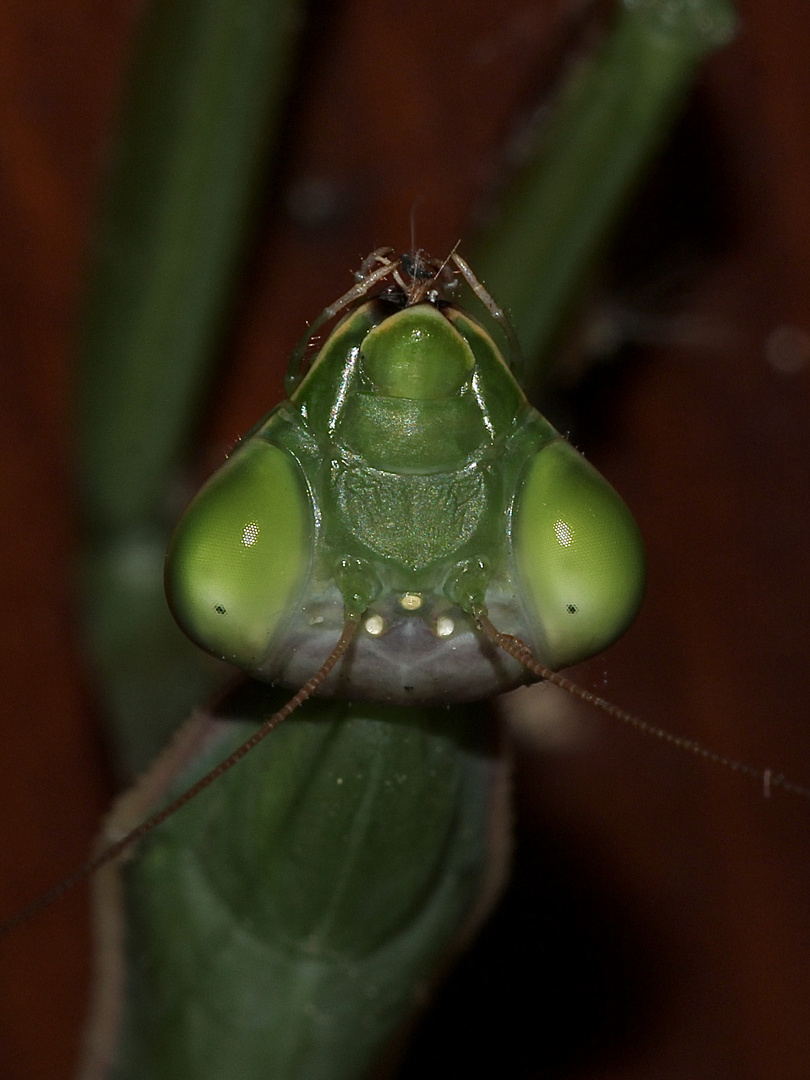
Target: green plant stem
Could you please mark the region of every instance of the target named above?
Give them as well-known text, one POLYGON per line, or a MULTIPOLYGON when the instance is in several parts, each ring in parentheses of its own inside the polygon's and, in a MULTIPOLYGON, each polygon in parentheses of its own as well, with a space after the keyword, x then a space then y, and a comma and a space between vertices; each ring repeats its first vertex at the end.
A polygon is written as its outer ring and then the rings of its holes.
POLYGON ((658 151, 693 82, 697 66, 708 51, 729 41, 736 22, 729 0, 675 0, 670 4, 647 0, 624 0, 614 27, 595 55, 579 61, 563 88, 535 155, 505 194, 502 212, 479 238, 469 257, 479 276, 509 314, 518 333, 535 384, 541 383, 563 328, 652 156, 658 151))

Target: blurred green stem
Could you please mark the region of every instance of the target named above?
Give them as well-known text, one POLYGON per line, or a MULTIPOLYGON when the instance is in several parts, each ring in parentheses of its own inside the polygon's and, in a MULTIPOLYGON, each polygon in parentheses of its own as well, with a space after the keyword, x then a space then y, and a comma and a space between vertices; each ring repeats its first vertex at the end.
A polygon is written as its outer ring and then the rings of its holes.
POLYGON ((162 509, 168 483, 185 449, 238 272, 261 181, 268 171, 272 141, 282 112, 300 16, 296 0, 163 0, 149 5, 139 40, 100 224, 86 323, 80 404, 80 472, 85 511, 92 529, 117 531, 150 519, 162 509))
POLYGON ((731 39, 736 20, 730 0, 624 0, 613 29, 595 55, 580 60, 561 93, 541 138, 539 150, 506 192, 501 211, 468 255, 477 273, 513 320, 530 369, 529 382, 537 386, 544 379, 556 343, 641 176, 664 139, 693 82, 696 68, 707 52, 731 39))
POLYGON ((302 17, 298 0, 159 0, 147 5, 128 79, 121 127, 114 142, 111 173, 100 216, 85 323, 79 399, 79 480, 88 545, 84 569, 88 646, 98 675, 105 712, 110 718, 113 753, 124 776, 144 767, 176 724, 222 678, 176 628, 163 599, 162 572, 180 466, 198 413, 235 284, 282 113, 302 17))

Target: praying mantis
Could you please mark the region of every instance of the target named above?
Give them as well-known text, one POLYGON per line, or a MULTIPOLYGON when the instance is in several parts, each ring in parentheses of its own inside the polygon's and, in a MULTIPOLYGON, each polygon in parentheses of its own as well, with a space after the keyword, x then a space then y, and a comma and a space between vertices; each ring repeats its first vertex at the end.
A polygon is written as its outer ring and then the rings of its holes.
MULTIPOLYGON (((651 530, 649 521, 644 521, 644 530, 649 539, 651 531, 653 548, 665 552, 670 561, 679 563, 688 552, 701 552, 692 571, 687 567, 685 571, 687 580, 695 582, 692 588, 693 601, 688 622, 682 625, 678 623, 678 632, 666 638, 670 645, 670 651, 675 650, 680 662, 673 665, 673 685, 665 688, 666 684, 662 685, 661 662, 658 647, 663 631, 654 634, 648 645, 636 647, 647 653, 645 658, 647 670, 658 673, 652 678, 653 684, 646 699, 644 689, 640 695, 640 701, 633 702, 637 711, 647 713, 652 711, 658 720, 664 712, 670 717, 667 723, 674 727, 678 718, 701 716, 701 707, 696 707, 696 695, 693 688, 701 685, 699 668, 695 661, 689 662, 693 648, 684 646, 684 641, 706 637, 700 649, 701 657, 714 656, 719 624, 726 626, 726 632, 742 634, 742 626, 738 629, 734 625, 728 630, 728 613, 730 609, 739 610, 738 605, 742 605, 746 615, 739 620, 750 625, 756 621, 756 612, 749 606, 752 602, 745 594, 746 585, 761 569, 752 556, 751 575, 746 575, 745 580, 738 582, 725 555, 713 554, 701 546, 698 539, 706 537, 705 529, 690 531, 684 521, 678 521, 674 530, 671 513, 663 516, 670 518, 667 524, 672 531, 668 532, 664 529, 664 541, 660 539, 654 526, 654 514, 649 507, 645 508, 642 500, 636 500, 633 493, 638 482, 639 470, 651 468, 648 464, 639 464, 631 469, 631 485, 621 484, 616 476, 611 473, 614 482, 621 487, 626 498, 638 507, 639 515, 644 518, 653 517, 653 526, 651 530), (734 586, 729 592, 730 598, 720 603, 717 597, 722 595, 719 586, 724 577, 734 586), (702 558, 707 562, 705 578, 701 572, 702 558), (714 582, 712 571, 714 567, 714 582)), ((671 361, 669 373, 671 381, 666 383, 666 390, 654 390, 648 386, 634 394, 633 400, 638 407, 638 418, 650 416, 650 409, 666 414, 662 404, 668 395, 674 400, 669 429, 665 424, 661 430, 672 432, 665 442, 668 457, 662 473, 663 479, 654 489, 653 506, 657 511, 664 497, 660 492, 665 488, 668 492, 673 490, 678 473, 694 475, 703 467, 704 460, 702 456, 695 460, 689 457, 689 448, 677 436, 677 418, 686 411, 686 402, 692 409, 694 400, 701 396, 697 391, 690 393, 685 390, 677 393, 677 380, 672 369, 676 364, 671 361), (679 410, 674 407, 679 400, 685 403, 679 410)), ((610 807, 613 820, 621 818, 624 807, 637 836, 641 830, 649 828, 647 850, 657 853, 655 858, 650 854, 648 864, 644 858, 639 862, 652 867, 652 876, 660 888, 663 875, 659 867, 659 860, 665 862, 666 840, 663 835, 661 816, 654 813, 654 822, 647 821, 649 814, 638 814, 637 809, 640 800, 644 799, 645 770, 649 767, 643 764, 629 780, 630 767, 624 760, 621 765, 616 765, 617 781, 610 781, 610 794, 601 796, 610 807)), ((781 663, 779 650, 770 652, 781 638, 777 633, 778 620, 771 624, 771 632, 764 635, 754 651, 745 689, 745 713, 752 715, 772 704, 786 689, 777 689, 785 681, 780 678, 775 686, 766 674, 779 669, 781 663)), ((740 890, 754 895, 764 910, 767 910, 769 895, 771 902, 778 891, 771 872, 763 874, 758 872, 759 860, 755 860, 754 868, 748 863, 740 873, 740 890), (773 893, 769 893, 770 881, 773 881, 773 893)), ((580 797, 584 799, 581 809, 573 811, 573 825, 570 830, 576 833, 586 818, 598 823, 598 832, 611 834, 617 826, 606 821, 604 811, 600 811, 596 793, 592 793, 592 784, 587 781, 583 783, 584 791, 580 797)), ((716 492, 709 481, 706 488, 715 496, 710 511, 704 520, 712 538, 716 536, 723 526, 727 514, 733 519, 732 509, 724 501, 724 493, 728 499, 728 488, 718 482, 716 492), (721 509, 717 514, 718 504, 721 509)), ((557 762, 559 769, 551 783, 555 793, 550 799, 562 805, 564 816, 566 803, 570 802, 577 807, 577 784, 570 782, 569 763, 564 759, 557 762)), ((606 672, 610 680, 609 688, 612 696, 622 697, 621 690, 623 655, 621 646, 611 654, 610 659, 599 663, 595 676, 597 680, 606 672)), ((728 697, 738 683, 739 675, 732 678, 724 676, 722 693, 707 684, 702 696, 711 707, 707 710, 719 723, 720 709, 724 703, 716 701, 718 697, 731 701, 728 697)), ((698 444, 710 442, 714 451, 722 451, 725 445, 724 438, 714 426, 713 420, 703 426, 697 440, 698 444)), ((789 958, 787 946, 780 953, 778 937, 771 942, 772 953, 767 955, 781 957, 782 963, 769 963, 769 970, 782 971, 789 958)), ((683 800, 683 783, 703 784, 702 779, 684 780, 685 775, 691 775, 685 766, 672 766, 678 781, 673 783, 683 800)), ((762 482, 758 494, 764 501, 760 505, 773 505, 774 517, 779 506, 774 504, 775 494, 769 483, 762 482)), ((794 713, 779 705, 779 721, 789 724, 789 716, 793 715, 800 718, 802 714, 794 709, 794 713)), ((692 387, 706 387, 705 381, 701 382, 701 375, 690 368, 687 374, 693 378, 692 387)), ((647 426, 652 426, 652 420, 638 419, 634 423, 633 431, 640 429, 648 435, 647 426)), ((664 793, 668 802, 673 795, 668 787, 660 796, 652 795, 653 806, 660 807, 664 793)), ((732 398, 732 404, 725 407, 732 410, 736 409, 741 417, 746 415, 742 402, 732 398)), ((786 1027, 790 1029, 781 1045, 791 1045, 791 1035, 795 1036, 796 1026, 784 1021, 786 1027)), ((287 288, 292 288, 296 281, 295 274, 290 270, 285 279, 287 288)), ((780 841, 774 834, 768 846, 770 850, 780 850, 780 841)), ((718 387, 714 394, 715 414, 724 410, 718 401, 719 391, 718 387)), ((643 621, 635 633, 647 637, 644 620, 653 616, 642 616, 643 621)), ((337 288, 325 289, 323 303, 337 293, 337 288)), ((701 791, 695 798, 705 808, 704 798, 713 797, 701 791)), ((663 452, 660 448, 658 458, 653 448, 651 460, 660 465, 663 452)), ((722 792, 729 791, 725 781, 713 780, 712 785, 719 784, 722 792)), ((318 311, 319 303, 309 302, 307 314, 311 319, 312 308, 318 311)), ((691 850, 701 841, 693 834, 690 838, 691 850)), ((636 753, 646 762, 648 751, 639 749, 636 753)), ((781 596, 784 590, 773 587, 770 594, 781 596)), ((736 368, 732 368, 725 383, 732 382, 736 368)), ((609 759, 612 752, 603 745, 600 749, 609 759)), ((619 463, 623 464, 621 451, 613 451, 619 463)), ((773 402, 773 408, 788 408, 780 404, 778 399, 773 402)), ((624 859, 630 859, 630 855, 622 855, 619 864, 624 867, 624 859)), ((771 814, 780 815, 785 811, 768 809, 771 814)), ((755 810, 741 812, 744 814, 759 813, 758 804, 755 810)), ((784 603, 779 603, 777 608, 784 614, 784 603)), ((754 478, 754 483, 758 483, 756 470, 752 470, 754 478)), ((720 839, 726 842, 728 838, 721 832, 720 839)), ((732 706, 730 712, 737 713, 739 709, 732 706)), ((681 376, 684 375, 681 364, 678 369, 681 376)), ((634 753, 625 747, 622 753, 634 753)), ((710 379, 711 385, 710 389, 714 389, 714 379, 710 379)), ((801 589, 800 584, 794 584, 793 589, 801 589)), ((681 812, 687 812, 681 801, 681 812)), ((721 814, 717 821, 727 820, 721 814)), ((712 741, 718 743, 716 732, 712 741)), ((790 447, 793 455, 793 443, 787 443, 790 447)), ((794 740, 798 741, 798 734, 794 732, 794 740)), ((716 825, 716 829, 731 827, 716 825)), ((784 424, 779 424, 780 430, 784 430, 784 424)), ((785 469, 794 467, 785 463, 785 469)), ((653 447, 661 445, 657 442, 653 442, 653 447)), ((658 602, 652 598, 653 607, 658 602)), ((717 382, 723 381, 718 374, 717 382)), ((794 459, 788 455, 786 461, 794 459)), ((698 778, 702 778, 702 773, 698 772, 698 778)), ((683 729, 678 722, 678 729, 683 729)))
MULTIPOLYGON (((357 285, 325 314, 343 316, 303 376, 294 358, 288 382, 292 396, 259 424, 189 506, 172 539, 166 565, 167 592, 177 621, 204 648, 265 678, 303 687, 260 730, 267 735, 285 721, 269 759, 260 753, 256 733, 234 751, 247 725, 194 726, 154 769, 134 800, 149 813, 157 791, 195 797, 179 819, 162 809, 160 832, 131 869, 119 901, 100 891, 102 977, 84 1075, 346 1076, 371 1074, 385 1046, 410 1019, 430 983, 434 966, 470 929, 498 886, 488 864, 502 864, 503 780, 489 725, 459 705, 531 674, 559 678, 533 660, 529 645, 491 623, 522 632, 554 667, 588 654, 620 633, 638 608, 643 584, 643 555, 637 528, 618 496, 524 399, 491 336, 446 295, 461 274, 497 317, 502 315, 457 253, 443 267, 418 253, 394 259, 384 250, 367 259, 357 285), (307 708, 306 699, 318 690, 351 699, 344 705, 307 708), (243 844, 215 840, 236 807, 243 844), (202 942, 207 958, 201 967, 192 957, 202 942), (224 754, 227 765, 204 766, 224 754), (311 658, 329 650, 314 670, 311 658)), ((112 838, 127 819, 114 816, 112 838)))

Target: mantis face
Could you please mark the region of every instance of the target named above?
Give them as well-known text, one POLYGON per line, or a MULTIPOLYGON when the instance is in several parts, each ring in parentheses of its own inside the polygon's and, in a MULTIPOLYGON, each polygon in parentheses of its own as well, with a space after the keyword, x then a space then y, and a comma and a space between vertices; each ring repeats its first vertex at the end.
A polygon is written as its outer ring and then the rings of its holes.
POLYGON ((396 703, 469 701, 506 691, 532 678, 523 665, 494 646, 476 626, 475 612, 486 611, 499 630, 525 641, 542 664, 557 670, 601 651, 627 629, 643 594, 644 562, 641 538, 629 511, 614 490, 528 402, 494 340, 483 326, 436 291, 416 296, 392 289, 354 306, 331 333, 292 395, 254 428, 189 506, 172 539, 165 578, 172 611, 187 634, 206 650, 259 678, 294 686, 304 684, 333 646, 349 611, 360 619, 360 631, 323 686, 323 692, 396 703))

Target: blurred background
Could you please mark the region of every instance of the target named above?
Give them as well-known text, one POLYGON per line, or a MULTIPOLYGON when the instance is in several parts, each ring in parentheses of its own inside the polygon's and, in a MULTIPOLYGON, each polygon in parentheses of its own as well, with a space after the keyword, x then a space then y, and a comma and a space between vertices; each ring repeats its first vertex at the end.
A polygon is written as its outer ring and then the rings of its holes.
MULTIPOLYGON (((810 585, 810 409, 810 11, 798 0, 769 5, 741 0, 738 38, 709 60, 663 158, 638 199, 562 363, 549 409, 629 502, 649 546, 649 586, 643 612, 623 642, 576 672, 577 679, 649 721, 805 783, 810 782, 810 742, 806 682, 810 585)), ((810 1065, 810 803, 774 794, 566 704, 567 723, 521 723, 516 736, 517 873, 504 905, 422 1029, 403 1067, 403 1076, 634 1078, 806 1078, 810 1065)), ((77 639, 72 411, 77 332, 87 248, 138 3, 30 0, 0 6, 0 435, 3 781, 0 791, 0 895, 3 915, 19 907, 83 859, 114 789, 95 724, 98 706, 77 639)), ((309 320, 351 284, 350 271, 377 245, 410 248, 413 207, 416 243, 441 256, 485 214, 529 126, 542 120, 544 95, 566 64, 585 4, 568 0, 387 4, 314 2, 282 143, 222 364, 222 381, 205 426, 199 476, 211 471, 239 435, 280 398, 287 355, 309 320)), ((0 1073, 7 1080, 71 1075, 92 971, 87 893, 81 888, 0 945, 0 1073)), ((541 697, 538 713, 559 714, 541 697)))

